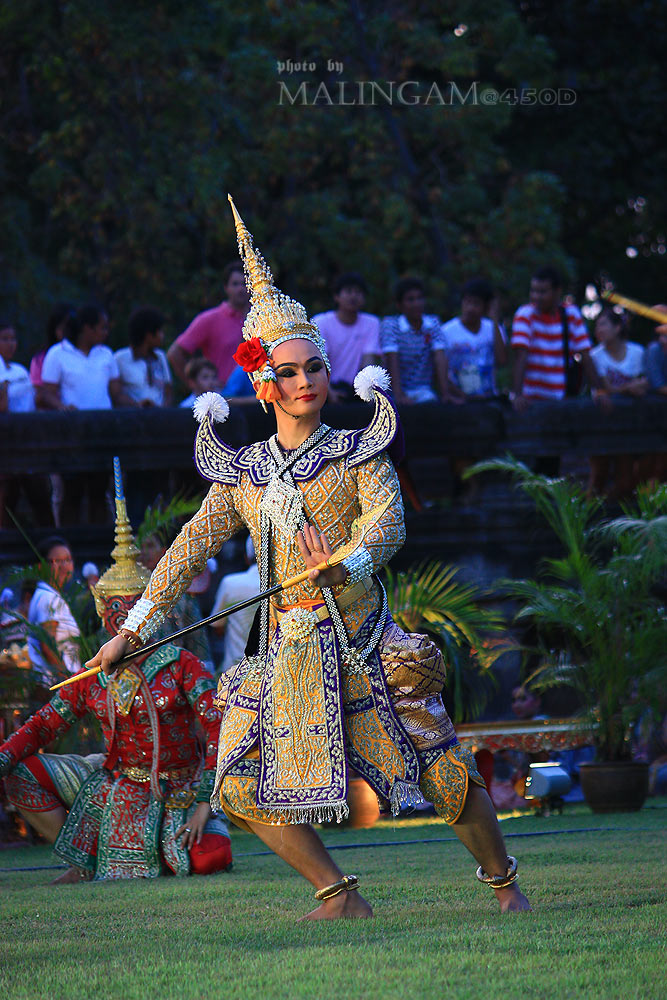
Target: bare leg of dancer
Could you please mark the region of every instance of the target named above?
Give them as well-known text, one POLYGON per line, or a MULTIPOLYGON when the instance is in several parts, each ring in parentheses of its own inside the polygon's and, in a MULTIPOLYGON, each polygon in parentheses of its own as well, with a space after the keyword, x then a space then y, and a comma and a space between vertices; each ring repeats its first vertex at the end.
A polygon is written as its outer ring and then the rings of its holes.
POLYGON ((56 808, 45 812, 29 811, 19 808, 19 812, 26 823, 30 826, 42 837, 50 843, 54 843, 66 819, 67 813, 64 807, 59 806, 56 808))
MULTIPOLYGON (((465 805, 460 818, 451 828, 481 866, 485 872, 494 876, 505 875, 507 867, 507 852, 492 802, 484 789, 471 783, 469 787, 465 805)), ((495 891, 502 912, 531 911, 530 903, 515 882, 506 888, 495 891)))
MULTIPOLYGON (((343 875, 329 855, 319 836, 311 826, 305 824, 281 826, 273 826, 246 821, 253 832, 280 857, 313 885, 317 891, 338 881, 343 875)), ((372 916, 372 909, 358 891, 344 891, 333 897, 324 901, 315 909, 302 918, 311 920, 349 918, 366 918, 372 916)))

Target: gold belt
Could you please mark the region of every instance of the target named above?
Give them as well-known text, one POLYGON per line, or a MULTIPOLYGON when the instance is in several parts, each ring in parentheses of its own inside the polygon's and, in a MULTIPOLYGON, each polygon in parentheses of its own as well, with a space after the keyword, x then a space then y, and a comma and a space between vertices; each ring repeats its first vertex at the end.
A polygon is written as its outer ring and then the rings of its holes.
MULTIPOLYGON (((129 766, 121 769, 122 775, 127 777, 136 782, 141 783, 145 783, 149 782, 151 778, 151 774, 150 770, 144 768, 129 766)), ((178 780, 188 776, 185 770, 173 770, 171 771, 162 771, 158 773, 159 779, 178 780)))
MULTIPOLYGON (((342 611, 361 598, 373 588, 374 582, 373 577, 369 575, 344 591, 336 598, 337 607, 342 611)), ((271 614, 274 619, 278 620, 291 609, 294 605, 290 607, 282 607, 271 602, 271 614)), ((321 607, 313 610, 319 621, 328 617, 329 613, 325 604, 321 607)))

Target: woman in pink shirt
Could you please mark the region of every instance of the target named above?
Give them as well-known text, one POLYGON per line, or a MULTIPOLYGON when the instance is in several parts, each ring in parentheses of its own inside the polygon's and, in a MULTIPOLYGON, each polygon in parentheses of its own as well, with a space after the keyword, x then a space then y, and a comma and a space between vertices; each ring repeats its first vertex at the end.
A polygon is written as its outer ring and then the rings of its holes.
POLYGON ((361 311, 365 302, 367 287, 363 278, 357 273, 342 274, 336 281, 333 290, 336 310, 314 315, 312 322, 316 324, 324 337, 332 367, 328 400, 333 403, 353 401, 355 397, 353 386, 354 380, 359 371, 368 364, 378 363, 380 357, 379 320, 376 316, 361 311))

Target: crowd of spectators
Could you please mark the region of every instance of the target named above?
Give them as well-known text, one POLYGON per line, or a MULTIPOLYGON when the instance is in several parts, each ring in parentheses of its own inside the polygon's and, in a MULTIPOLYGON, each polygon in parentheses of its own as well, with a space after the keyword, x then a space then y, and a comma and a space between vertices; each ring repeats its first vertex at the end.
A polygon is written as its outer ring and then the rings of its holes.
MULTIPOLYGON (((368 363, 379 363, 389 369, 395 401, 401 406, 438 402, 461 405, 469 401, 503 400, 521 414, 537 401, 553 401, 580 394, 585 385, 607 410, 612 397, 667 393, 667 323, 657 329, 656 339, 646 348, 628 339, 626 315, 604 305, 593 324, 595 347, 578 306, 563 296, 563 279, 551 266, 534 271, 527 300, 511 317, 503 301, 503 292, 482 278, 473 278, 463 285, 459 313, 448 319, 434 312, 422 280, 409 276, 396 283, 394 311, 381 318, 364 310, 368 289, 364 275, 341 273, 332 286, 332 308, 313 317, 324 335, 332 366, 329 399, 335 405, 354 401, 354 377, 368 363)), ((0 413, 39 410, 86 410, 180 406, 189 408, 202 392, 218 391, 240 403, 255 401, 251 384, 232 356, 240 342, 249 301, 241 262, 233 261, 223 271, 224 301, 196 316, 164 353, 165 317, 158 309, 146 306, 133 310, 127 326, 127 345, 114 352, 106 345, 110 323, 103 307, 57 303, 47 321, 45 342, 26 367, 13 360, 20 346, 15 328, 0 319, 0 413)), ((0 527, 8 527, 6 510, 23 494, 44 526, 108 520, 107 482, 93 483, 75 472, 38 481, 39 477, 0 475, 0 527)), ((588 491, 622 499, 644 478, 664 478, 664 456, 592 456, 588 491)), ((453 456, 451 464, 455 496, 464 470, 476 456, 453 456)), ((560 471, 559 456, 541 456, 534 461, 536 470, 553 476, 560 471)), ((400 472, 404 491, 417 511, 422 505, 406 467, 400 472)))
MULTIPOLYGON (((332 288, 333 309, 312 316, 325 338, 332 366, 330 402, 352 401, 354 376, 368 363, 383 363, 388 369, 399 406, 438 401, 455 403, 506 396, 519 412, 536 400, 556 400, 581 392, 582 375, 594 393, 641 395, 649 391, 667 393, 667 324, 658 328, 656 340, 645 349, 627 339, 625 314, 605 305, 593 325, 598 344, 594 349, 580 310, 563 295, 563 281, 555 268, 543 267, 531 279, 528 300, 511 318, 504 315, 503 292, 482 278, 471 278, 462 288, 459 314, 446 320, 428 309, 427 289, 418 277, 407 277, 396 283, 394 312, 382 318, 363 311, 368 290, 364 276, 352 272, 339 275, 332 288), (511 373, 500 387, 497 372, 510 366, 511 373)), ((224 301, 198 315, 164 352, 165 315, 153 307, 136 308, 128 320, 127 345, 114 353, 106 344, 110 320, 103 308, 90 304, 77 308, 66 302, 55 306, 47 322, 45 346, 30 360, 29 371, 13 360, 19 345, 15 328, 0 320, 0 411, 99 409, 174 405, 173 371, 178 380, 182 407, 200 392, 216 389, 231 397, 252 397, 252 390, 232 357, 240 341, 249 303, 241 262, 232 262, 223 270, 224 301)))

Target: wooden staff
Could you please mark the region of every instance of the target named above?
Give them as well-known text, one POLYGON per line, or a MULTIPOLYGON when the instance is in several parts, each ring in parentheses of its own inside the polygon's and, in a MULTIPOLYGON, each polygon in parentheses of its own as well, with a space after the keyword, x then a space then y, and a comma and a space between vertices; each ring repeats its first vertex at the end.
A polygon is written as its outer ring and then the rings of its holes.
MULTIPOLYGON (((370 530, 379 520, 398 495, 395 491, 387 500, 356 519, 352 527, 351 538, 323 562, 260 593, 246 600, 224 609, 218 613, 184 628, 149 645, 126 654, 117 661, 116 670, 138 656, 145 656, 167 644, 188 634, 193 631, 253 605, 276 594, 288 589, 306 580, 314 569, 322 571, 339 564, 359 548, 370 530)), ((98 666, 90 668, 52 686, 48 689, 53 691, 101 672, 102 668, 98 666)))
POLYGON ((661 325, 667 323, 667 311, 648 306, 638 301, 620 295, 612 291, 603 291, 601 297, 605 300, 620 305, 627 310, 645 317, 661 325))

